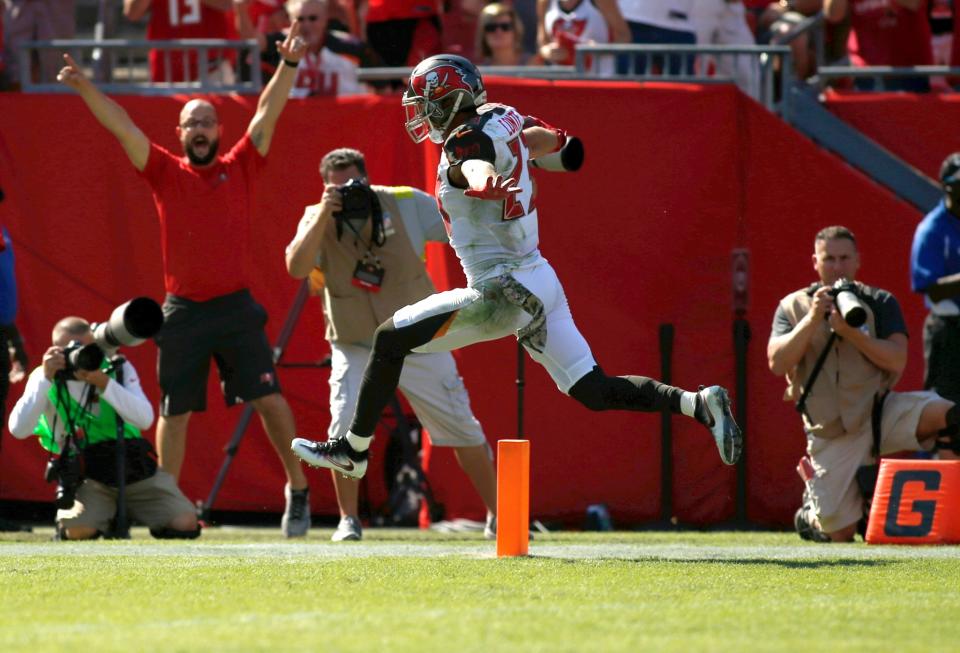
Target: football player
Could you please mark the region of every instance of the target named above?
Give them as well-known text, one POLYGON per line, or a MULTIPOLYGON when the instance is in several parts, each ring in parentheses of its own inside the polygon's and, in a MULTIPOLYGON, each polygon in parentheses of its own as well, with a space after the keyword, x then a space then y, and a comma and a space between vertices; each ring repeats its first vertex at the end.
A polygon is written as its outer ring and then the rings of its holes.
POLYGON ((431 141, 444 146, 437 178, 437 197, 449 236, 467 278, 467 287, 441 292, 403 308, 377 328, 372 354, 366 367, 352 424, 346 437, 321 443, 297 437, 291 447, 305 461, 358 479, 366 471, 368 450, 378 418, 397 386, 404 360, 408 353, 446 351, 514 333, 534 360, 544 366, 560 390, 592 410, 670 411, 697 419, 709 429, 725 464, 736 464, 742 449, 742 435, 731 414, 728 393, 717 385, 690 392, 640 376, 608 376, 597 364, 585 339, 575 326, 562 287, 551 265, 539 254, 536 197, 529 167, 533 164, 556 170, 577 170, 584 159, 582 143, 559 129, 504 105, 487 103, 484 85, 477 68, 465 58, 453 55, 438 55, 423 60, 413 71, 402 102, 407 112, 406 130, 415 142, 431 141))

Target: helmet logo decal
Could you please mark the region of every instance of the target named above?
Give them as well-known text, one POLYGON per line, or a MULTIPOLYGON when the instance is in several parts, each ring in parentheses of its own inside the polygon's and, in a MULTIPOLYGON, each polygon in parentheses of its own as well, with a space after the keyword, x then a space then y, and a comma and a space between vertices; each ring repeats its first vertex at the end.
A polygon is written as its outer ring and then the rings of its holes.
POLYGON ((450 65, 439 65, 412 79, 411 84, 417 95, 429 101, 436 101, 441 99, 456 90, 473 91, 464 78, 464 71, 450 65))

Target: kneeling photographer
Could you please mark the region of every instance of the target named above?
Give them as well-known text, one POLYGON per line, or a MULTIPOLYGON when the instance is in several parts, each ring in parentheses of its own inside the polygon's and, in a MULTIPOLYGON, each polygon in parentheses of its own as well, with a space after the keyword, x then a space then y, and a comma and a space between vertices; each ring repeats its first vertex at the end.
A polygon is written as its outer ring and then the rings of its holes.
POLYGON ((907 331, 899 304, 890 292, 855 281, 861 258, 853 232, 839 225, 825 228, 816 235, 813 265, 820 282, 786 295, 778 304, 767 352, 770 371, 786 377, 788 387, 783 399, 797 403, 807 437, 807 454, 798 468, 806 484, 803 505, 795 515, 795 525, 802 538, 818 541, 852 541, 872 495, 878 456, 900 451, 942 448, 960 451, 960 408, 933 392, 891 392, 907 363, 907 331))
POLYGON ((140 431, 150 427, 154 418, 153 408, 141 389, 136 370, 128 360, 113 366, 103 351, 120 345, 141 343, 124 332, 119 342, 111 331, 115 316, 141 299, 118 308, 110 322, 95 334, 87 320, 77 317, 64 317, 53 327, 52 346, 43 355, 43 364, 31 373, 24 393, 11 412, 8 425, 13 436, 23 439, 35 434, 51 456, 46 480, 57 483, 56 502, 59 537, 72 540, 91 539, 109 532, 118 507, 117 431, 122 426, 124 437, 125 503, 130 516, 148 526, 155 537, 197 537, 199 530, 194 507, 178 488, 172 476, 157 467, 149 442, 143 439, 140 431))

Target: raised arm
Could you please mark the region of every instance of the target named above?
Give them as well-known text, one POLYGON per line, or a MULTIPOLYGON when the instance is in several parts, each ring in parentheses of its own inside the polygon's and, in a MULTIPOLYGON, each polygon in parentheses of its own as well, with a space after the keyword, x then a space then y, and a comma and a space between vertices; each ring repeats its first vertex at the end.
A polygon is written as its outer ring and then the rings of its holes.
POLYGON ((277 121, 287 101, 296 77, 296 67, 306 52, 306 43, 298 36, 299 30, 298 22, 294 22, 285 40, 277 45, 281 60, 275 73, 261 94, 256 113, 248 126, 247 133, 262 157, 267 155, 277 121))
POLYGON ((321 203, 317 206, 308 207, 298 226, 296 235, 286 248, 285 257, 286 266, 289 274, 293 277, 299 279, 306 278, 315 267, 325 231, 333 214, 342 208, 342 197, 335 186, 329 185, 325 188, 321 203))
POLYGON ((809 346, 815 332, 825 322, 827 314, 833 307, 833 301, 829 294, 829 288, 820 288, 816 293, 810 310, 789 332, 771 336, 768 342, 767 352, 769 370, 779 376, 783 376, 792 370, 802 359, 809 346))
POLYGON ((150 149, 150 142, 122 107, 102 93, 90 80, 86 78, 70 55, 64 54, 65 65, 57 76, 58 81, 77 91, 97 120, 116 137, 123 147, 128 157, 137 170, 142 171, 146 165, 150 149))
POLYGON ((136 21, 143 17, 143 16, 151 6, 151 0, 123 0, 123 14, 129 21, 136 21))
POLYGON ((595 0, 595 5, 605 20, 610 31, 611 37, 611 42, 618 43, 627 43, 631 42, 632 38, 630 30, 620 10, 616 0, 595 0))

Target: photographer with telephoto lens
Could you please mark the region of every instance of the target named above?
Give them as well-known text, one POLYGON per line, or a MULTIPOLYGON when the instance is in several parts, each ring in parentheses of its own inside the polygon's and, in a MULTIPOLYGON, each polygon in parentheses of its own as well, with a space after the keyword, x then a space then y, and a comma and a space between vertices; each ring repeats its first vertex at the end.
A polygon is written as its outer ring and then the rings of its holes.
POLYGON ((899 304, 890 292, 863 284, 855 279, 861 261, 854 234, 843 226, 823 228, 816 236, 812 262, 820 281, 783 297, 777 308, 767 351, 769 367, 774 374, 786 376, 788 387, 783 399, 797 403, 807 437, 807 454, 797 468, 805 482, 803 504, 795 516, 795 525, 802 538, 817 541, 852 541, 865 516, 876 478, 876 464, 878 456, 904 450, 960 449, 960 439, 957 435, 960 413, 956 405, 933 392, 891 392, 907 363, 907 332, 899 304))
POLYGON ((164 320, 159 306, 151 300, 141 297, 117 308, 108 322, 93 326, 80 317, 64 317, 53 327, 52 345, 43 355, 43 364, 31 373, 24 393, 11 412, 8 425, 13 436, 22 439, 37 434, 43 447, 52 454, 45 473, 48 481, 57 483, 56 498, 58 535, 63 539, 92 539, 108 532, 117 511, 118 488, 117 441, 119 424, 123 432, 125 500, 130 516, 149 527, 156 538, 193 538, 200 534, 193 505, 179 490, 172 476, 157 467, 150 444, 141 437, 141 430, 151 427, 154 417, 153 407, 142 391, 136 370, 130 362, 113 355, 118 346, 138 344, 157 331, 164 320))
MULTIPOLYGON (((408 187, 371 186, 367 184, 365 158, 358 150, 339 148, 324 156, 319 167, 324 189, 320 204, 308 206, 286 251, 287 271, 296 278, 310 277, 315 287, 322 285, 326 336, 331 348, 330 403, 331 421, 327 436, 332 440, 346 435, 377 326, 397 310, 435 292, 422 260, 426 241, 447 242, 447 233, 435 199, 425 193, 408 187)), ((495 534, 496 484, 490 449, 481 427, 470 408, 467 392, 450 352, 411 354, 398 384, 422 424, 426 427, 433 445, 453 447, 457 459, 487 508, 487 535, 495 534)), ((362 531, 358 516, 358 480, 333 473, 341 519, 333 541, 362 539, 362 531)))

